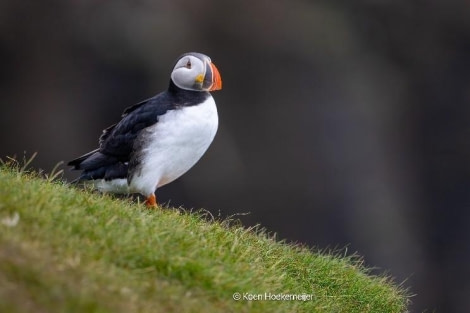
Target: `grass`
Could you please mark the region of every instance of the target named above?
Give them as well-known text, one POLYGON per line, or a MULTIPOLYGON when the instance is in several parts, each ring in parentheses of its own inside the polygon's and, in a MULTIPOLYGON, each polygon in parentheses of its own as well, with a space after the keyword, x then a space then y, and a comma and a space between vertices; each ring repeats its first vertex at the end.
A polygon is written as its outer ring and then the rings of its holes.
POLYGON ((387 278, 370 275, 358 259, 313 251, 304 247, 279 242, 260 228, 244 228, 235 222, 211 220, 209 214, 187 212, 183 210, 170 208, 151 210, 133 202, 74 188, 61 181, 53 181, 57 173, 45 178, 37 173, 29 172, 14 162, 0 166, 0 282, 0 312, 329 312, 407 312, 408 299, 405 291, 387 278), (276 294, 304 294, 311 298, 304 301, 294 300, 247 300, 243 297, 264 298, 266 293, 276 294), (242 300, 233 300, 233 293, 240 293, 242 300))

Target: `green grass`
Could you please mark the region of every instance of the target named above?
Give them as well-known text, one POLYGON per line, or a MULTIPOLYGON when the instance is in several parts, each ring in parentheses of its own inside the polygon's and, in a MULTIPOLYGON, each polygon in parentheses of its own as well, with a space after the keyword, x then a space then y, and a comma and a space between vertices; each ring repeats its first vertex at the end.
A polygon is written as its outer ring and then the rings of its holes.
POLYGON ((74 188, 62 182, 55 182, 10 164, 0 166, 0 312, 329 312, 406 312, 408 301, 405 291, 386 278, 369 275, 357 259, 312 251, 307 248, 279 242, 261 229, 246 229, 234 222, 209 220, 207 215, 170 208, 149 210, 140 204, 74 188), (263 296, 267 292, 274 294, 310 294, 313 299, 305 301, 234 300, 232 296, 235 292, 263 296))

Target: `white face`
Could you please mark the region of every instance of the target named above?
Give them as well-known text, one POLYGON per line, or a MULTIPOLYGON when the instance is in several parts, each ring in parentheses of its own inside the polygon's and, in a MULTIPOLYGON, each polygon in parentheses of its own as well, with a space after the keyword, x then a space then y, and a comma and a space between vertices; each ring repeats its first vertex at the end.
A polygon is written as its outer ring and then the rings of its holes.
POLYGON ((202 86, 206 73, 206 62, 210 62, 210 58, 206 57, 209 60, 203 60, 193 55, 183 55, 177 62, 171 74, 171 78, 176 86, 182 89, 200 91, 204 90, 202 86))

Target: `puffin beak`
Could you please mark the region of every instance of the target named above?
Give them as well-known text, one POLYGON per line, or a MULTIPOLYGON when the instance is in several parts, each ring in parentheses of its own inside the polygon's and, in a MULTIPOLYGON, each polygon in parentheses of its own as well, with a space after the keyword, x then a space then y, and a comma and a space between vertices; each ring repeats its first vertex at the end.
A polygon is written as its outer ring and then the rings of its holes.
POLYGON ((214 64, 207 61, 206 66, 206 71, 203 83, 203 88, 209 91, 213 91, 222 89, 222 82, 220 74, 218 70, 214 64))
POLYGON ((212 78, 212 85, 210 89, 208 90, 213 91, 222 89, 222 82, 220 74, 218 70, 214 64, 212 63, 210 63, 211 68, 213 73, 212 78))

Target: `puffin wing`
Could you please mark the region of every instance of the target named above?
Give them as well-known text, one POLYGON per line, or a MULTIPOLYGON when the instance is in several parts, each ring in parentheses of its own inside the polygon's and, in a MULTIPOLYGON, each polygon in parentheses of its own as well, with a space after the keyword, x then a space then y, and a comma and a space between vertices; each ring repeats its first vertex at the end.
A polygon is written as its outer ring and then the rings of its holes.
MULTIPOLYGON (((129 107, 125 109, 121 117, 124 118, 129 114, 148 102, 154 99, 155 97, 140 102, 129 107)), ((99 139, 99 141, 100 147, 103 144, 112 132, 118 123, 116 123, 103 130, 102 134, 99 139)))
POLYGON ((144 129, 158 122, 159 117, 175 107, 175 103, 170 100, 166 92, 164 92, 152 98, 141 102, 126 109, 123 114, 120 122, 105 129, 100 138, 100 146, 99 151, 105 154, 114 156, 124 162, 128 162, 133 149, 134 142, 140 132, 144 129))
POLYGON ((128 170, 128 162, 130 161, 133 150, 134 142, 140 132, 145 128, 157 123, 159 117, 175 107, 174 101, 171 101, 167 92, 163 92, 154 97, 136 104, 126 109, 123 114, 121 121, 105 129, 100 137, 99 142, 100 147, 68 163, 74 169, 83 171, 76 181, 104 178, 106 180, 110 180, 116 178, 126 178, 128 170))

